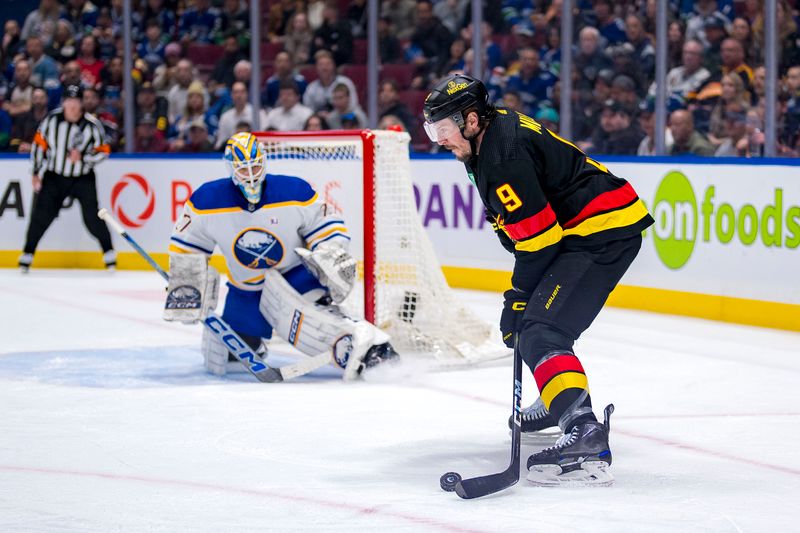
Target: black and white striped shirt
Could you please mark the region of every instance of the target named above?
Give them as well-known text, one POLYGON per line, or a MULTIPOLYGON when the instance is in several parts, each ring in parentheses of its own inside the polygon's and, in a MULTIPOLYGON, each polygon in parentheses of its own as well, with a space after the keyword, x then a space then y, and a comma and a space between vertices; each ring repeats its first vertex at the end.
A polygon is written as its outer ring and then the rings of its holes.
POLYGON ((49 114, 42 122, 34 137, 31 154, 32 174, 38 176, 41 172, 48 170, 66 177, 78 177, 89 173, 95 165, 108 157, 111 148, 106 143, 104 130, 100 122, 92 114, 84 113, 77 123, 66 122, 62 109, 58 108, 49 114), (75 147, 81 154, 81 160, 74 163, 69 159, 69 153, 75 147))

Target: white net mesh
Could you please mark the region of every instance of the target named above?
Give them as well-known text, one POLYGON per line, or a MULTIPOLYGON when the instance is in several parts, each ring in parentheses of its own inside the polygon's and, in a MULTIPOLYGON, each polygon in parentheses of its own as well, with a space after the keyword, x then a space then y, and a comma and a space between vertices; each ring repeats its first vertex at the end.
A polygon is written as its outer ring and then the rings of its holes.
MULTIPOLYGON (((364 218, 369 211, 363 200, 365 171, 374 178, 375 200, 374 204, 375 256, 374 268, 375 324, 389 333, 396 349, 402 353, 414 352, 434 357, 444 362, 480 361, 500 357, 508 353, 491 326, 477 317, 462 304, 447 284, 431 243, 423 227, 416 209, 408 152, 409 137, 406 133, 376 131, 362 136, 360 131, 347 136, 283 136, 279 133, 259 135, 266 148, 268 173, 296 175, 311 182, 332 208, 342 212, 352 236, 351 253, 364 264, 364 218), (374 145, 374 166, 364 165, 365 142, 374 145)), ((364 288, 371 285, 366 283, 352 293, 345 305, 350 312, 364 316, 364 288)))

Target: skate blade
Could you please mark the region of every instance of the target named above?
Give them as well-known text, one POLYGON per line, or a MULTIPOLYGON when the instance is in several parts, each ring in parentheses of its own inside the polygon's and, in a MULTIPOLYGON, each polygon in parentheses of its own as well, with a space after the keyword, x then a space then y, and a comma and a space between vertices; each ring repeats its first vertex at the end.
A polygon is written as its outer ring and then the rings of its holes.
MULTIPOLYGON (((539 431, 531 432, 525 432, 521 433, 521 443, 528 446, 545 448, 546 447, 552 446, 563 433, 558 427, 551 427, 539 431)), ((512 435, 510 431, 508 435, 512 435)))
POLYGON ((527 478, 533 485, 550 487, 559 486, 611 486, 614 482, 614 478, 609 469, 609 464, 603 461, 588 461, 581 464, 581 468, 563 474, 560 465, 534 465, 529 471, 527 478))

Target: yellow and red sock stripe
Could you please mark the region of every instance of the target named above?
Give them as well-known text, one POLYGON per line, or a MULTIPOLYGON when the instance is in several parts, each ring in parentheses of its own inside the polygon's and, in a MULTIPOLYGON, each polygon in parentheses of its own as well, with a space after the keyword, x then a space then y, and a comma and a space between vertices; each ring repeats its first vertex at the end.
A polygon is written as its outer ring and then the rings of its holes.
POLYGON ((573 353, 560 353, 548 357, 537 364, 534 370, 534 377, 540 392, 541 399, 548 410, 554 399, 563 392, 569 389, 583 389, 588 391, 588 382, 583 368, 579 360, 573 353))

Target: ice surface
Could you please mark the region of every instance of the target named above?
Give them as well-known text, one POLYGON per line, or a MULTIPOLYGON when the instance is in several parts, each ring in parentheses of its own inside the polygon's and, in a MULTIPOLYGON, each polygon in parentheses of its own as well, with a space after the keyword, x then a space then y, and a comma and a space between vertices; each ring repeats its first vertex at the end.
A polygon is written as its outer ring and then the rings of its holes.
MULTIPOLYGON (((160 321, 164 283, 153 273, 33 270, 28 276, 0 270, 0 531, 382 531, 559 531, 797 531, 800 468, 795 460, 800 433, 797 385, 800 374, 800 338, 797 334, 606 308, 576 347, 590 379, 596 411, 612 400, 617 408, 611 424, 616 483, 612 488, 549 489, 530 486, 523 478, 515 487, 484 499, 464 501, 439 489, 439 475, 452 469, 467 477, 504 470, 508 464, 511 360, 480 368, 375 379, 361 383, 342 383, 330 368, 288 383, 262 385, 241 372, 221 379, 204 374, 198 350, 200 329, 160 321)), ((495 321, 500 308, 500 295, 465 291, 461 295, 488 320, 495 321)), ((524 402, 535 398, 533 381, 525 371, 524 402)), ((523 444, 523 462, 537 447, 523 444)), ((537 439, 540 448, 553 440, 537 439)))

